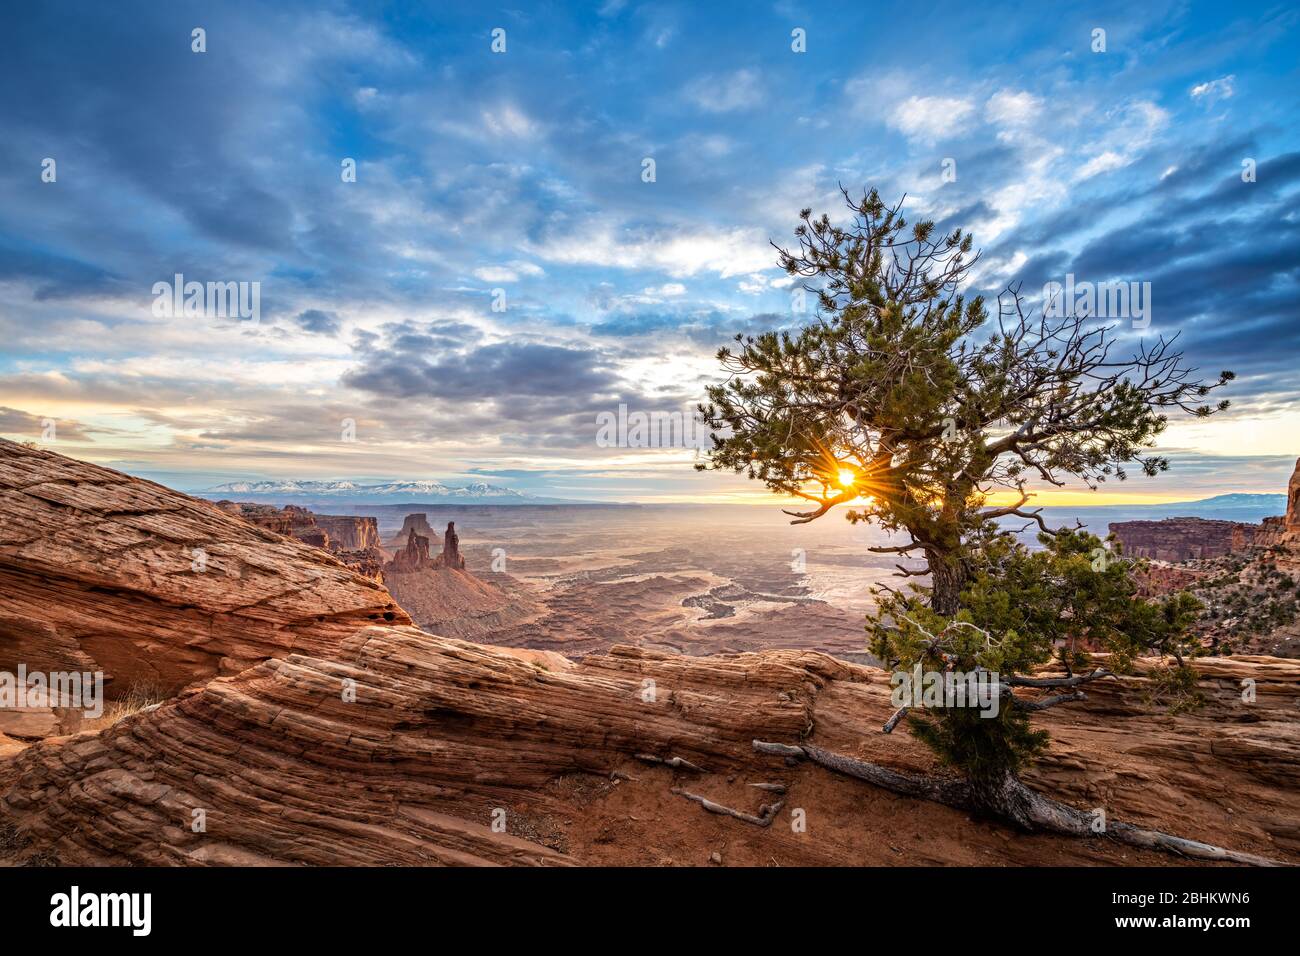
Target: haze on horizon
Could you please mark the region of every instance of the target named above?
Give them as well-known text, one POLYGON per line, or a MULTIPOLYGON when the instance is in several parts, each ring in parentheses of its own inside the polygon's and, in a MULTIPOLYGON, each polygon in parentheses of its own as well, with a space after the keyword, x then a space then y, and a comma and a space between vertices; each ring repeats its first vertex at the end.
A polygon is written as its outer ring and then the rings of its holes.
POLYGON ((1126 337, 1173 335, 1207 376, 1232 368, 1231 410, 1208 421, 1176 421, 1162 439, 1170 472, 1087 490, 1041 490, 1037 504, 1153 503, 1283 489, 1299 454, 1300 155, 1295 107, 1300 12, 1284 4, 1103 3, 1086 13, 945 5, 922 18, 906 3, 848 12, 817 3, 747 7, 743 24, 723 6, 609 1, 603 4, 457 10, 365 5, 33 4, 8 12, 0 47, 0 157, 0 433, 189 490, 257 478, 483 481, 542 496, 580 500, 770 502, 775 499, 744 477, 694 472, 692 449, 600 448, 595 416, 617 409, 688 411, 720 373, 713 352, 735 334, 801 325, 769 240, 788 244, 800 208, 840 212, 839 185, 907 197, 910 216, 971 229, 983 253, 970 292, 992 295, 1012 281, 1031 291, 1067 276, 1152 283, 1151 326, 1126 337), (200 281, 260 282, 260 322, 156 314, 153 287, 179 274, 200 281), (1089 49, 1094 29, 1106 29, 1106 52, 1089 49), (192 52, 193 28, 206 30, 206 52, 192 52), (506 30, 506 52, 492 53, 493 29, 506 30), (807 52, 790 49, 793 29, 806 31, 807 52), (42 181, 44 159, 57 160, 57 181, 42 181), (1245 159, 1255 162, 1256 181, 1242 183, 1245 159), (356 182, 339 174, 354 159, 356 182))

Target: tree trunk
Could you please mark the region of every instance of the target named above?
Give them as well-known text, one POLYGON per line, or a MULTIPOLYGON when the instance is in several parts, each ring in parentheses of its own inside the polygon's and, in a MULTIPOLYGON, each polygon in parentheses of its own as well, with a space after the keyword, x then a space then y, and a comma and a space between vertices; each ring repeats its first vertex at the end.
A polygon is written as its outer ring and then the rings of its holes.
POLYGON ((959 559, 954 555, 934 549, 927 548, 925 552, 930 571, 931 583, 931 594, 930 603, 931 609, 937 613, 947 616, 955 615, 959 607, 959 596, 964 583, 964 571, 959 559))

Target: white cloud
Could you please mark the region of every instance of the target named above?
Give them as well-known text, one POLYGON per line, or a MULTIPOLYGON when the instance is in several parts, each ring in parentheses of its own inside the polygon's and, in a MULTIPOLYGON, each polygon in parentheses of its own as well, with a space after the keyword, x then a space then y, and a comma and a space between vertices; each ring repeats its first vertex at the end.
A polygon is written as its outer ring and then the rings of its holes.
POLYGON ((1192 99, 1204 102, 1208 106, 1220 100, 1231 98, 1235 91, 1235 74, 1231 74, 1215 80, 1204 82, 1193 86, 1189 92, 1192 99))
POLYGON ((702 272, 713 272, 724 278, 755 272, 774 266, 774 255, 762 230, 755 228, 689 231, 683 226, 633 232, 607 221, 592 220, 566 235, 549 237, 540 243, 530 244, 527 251, 543 260, 571 265, 590 265, 628 269, 659 269, 673 277, 686 277, 702 272))
POLYGON ((910 138, 926 141, 932 141, 953 136, 961 132, 967 124, 975 109, 969 100, 945 97, 911 96, 895 106, 888 119, 889 124, 910 138))
POLYGON ((538 127, 531 119, 514 105, 505 104, 494 110, 483 110, 481 117, 485 127, 495 136, 530 137, 537 132, 538 127))
POLYGON ((1111 123, 1097 141, 1086 144, 1082 152, 1094 154, 1075 172, 1074 181, 1080 181, 1099 174, 1128 166, 1136 160, 1154 140, 1157 133, 1166 126, 1169 120, 1169 113, 1151 101, 1136 101, 1112 111, 1105 117, 1111 123))
POLYGON ((986 104, 985 113, 986 119, 993 124, 1004 127, 1021 127, 1031 124, 1041 112, 1042 100, 1025 91, 1015 91, 1003 89, 992 95, 986 104))
POLYGON ((685 285, 678 283, 667 283, 657 287, 648 287, 643 290, 645 295, 651 296, 674 297, 684 295, 686 291, 685 285))
POLYGON ((1133 160, 1112 150, 1106 150, 1092 158, 1081 167, 1076 174, 1076 178, 1082 180, 1106 172, 1121 168, 1128 165, 1133 160))
POLYGON ((723 112, 756 107, 763 102, 762 86, 758 75, 754 70, 742 69, 730 74, 702 76, 691 82, 685 89, 685 96, 707 112, 723 112))
POLYGON ((513 282, 518 280, 520 276, 539 277, 545 274, 544 270, 536 264, 524 261, 515 261, 505 265, 482 267, 474 270, 473 275, 482 281, 489 282, 513 282))

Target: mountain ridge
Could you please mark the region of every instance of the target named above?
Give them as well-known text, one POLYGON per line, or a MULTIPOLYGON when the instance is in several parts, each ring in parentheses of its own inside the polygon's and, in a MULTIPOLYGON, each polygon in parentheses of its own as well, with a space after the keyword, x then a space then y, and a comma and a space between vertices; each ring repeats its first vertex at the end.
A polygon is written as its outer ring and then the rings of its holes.
POLYGON ((446 503, 455 504, 483 503, 504 504, 571 504, 580 502, 538 495, 480 481, 455 486, 436 479, 408 479, 377 482, 366 482, 344 479, 259 479, 227 482, 192 492, 197 497, 212 499, 237 497, 243 500, 261 503, 287 503, 302 504, 310 502, 340 501, 371 504, 446 503))

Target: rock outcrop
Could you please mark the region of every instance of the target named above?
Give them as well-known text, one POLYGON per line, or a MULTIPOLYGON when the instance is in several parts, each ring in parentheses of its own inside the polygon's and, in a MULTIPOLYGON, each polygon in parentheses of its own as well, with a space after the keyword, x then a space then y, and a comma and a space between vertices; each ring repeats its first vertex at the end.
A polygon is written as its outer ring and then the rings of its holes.
POLYGON ((420 524, 426 524, 423 514, 409 515, 403 526, 407 529, 405 539, 400 548, 396 548, 392 561, 384 567, 387 572, 408 574, 420 571, 442 568, 461 571, 465 570, 465 562, 459 551, 459 539, 454 528, 454 522, 449 522, 444 536, 441 554, 430 557, 430 538, 419 533, 416 529, 420 524))
POLYGON ((454 527, 454 522, 449 522, 443 538, 443 547, 441 555, 441 566, 453 570, 465 570, 465 561, 459 550, 459 539, 454 527))
POLYGON ((382 548, 376 517, 328 515, 318 513, 313 515, 316 524, 329 535, 331 547, 339 551, 365 551, 382 548))
MULTIPOLYGON (((624 647, 563 665, 401 628, 370 626, 338 645, 328 657, 298 654, 264 662, 235 677, 213 680, 201 691, 123 720, 106 731, 37 744, 0 766, 0 821, 16 828, 21 853, 42 852, 68 864, 391 864, 699 862, 724 841, 736 863, 1118 862, 1167 865, 1173 858, 1096 841, 1024 836, 940 806, 902 798, 814 767, 793 767, 753 752, 751 740, 810 741, 902 769, 934 769, 929 753, 901 730, 887 737, 878 730, 890 711, 888 674, 814 653, 779 651, 698 659, 624 647), (711 816, 670 791, 676 785, 752 812, 764 795, 748 785, 776 782, 818 828, 816 841, 780 825, 765 829, 711 816), (700 772, 644 764, 636 755, 683 759, 700 772), (195 811, 204 811, 204 832, 192 832, 195 811)), ((1054 734, 1054 747, 1030 778, 1034 784, 1077 805, 1238 849, 1300 862, 1300 735, 1296 735, 1300 663, 1254 659, 1204 663, 1202 685, 1209 699, 1204 715, 1172 718, 1153 712, 1142 677, 1094 683, 1087 705, 1051 711, 1039 722, 1054 734), (1243 703, 1240 683, 1255 679, 1256 702, 1243 703)))
POLYGON ((1299 458, 1287 488, 1287 510, 1284 516, 1265 518, 1254 537, 1253 544, 1258 547, 1272 547, 1279 546, 1292 551, 1300 551, 1300 460, 1299 458))
POLYGON ((270 505, 223 500, 216 503, 218 507, 256 525, 332 553, 342 563, 358 574, 383 585, 383 565, 387 558, 380 546, 377 519, 371 517, 320 515, 301 507, 291 505, 280 508, 270 505))
POLYGON ((1151 559, 1175 563, 1200 559, 1209 559, 1256 549, 1279 547, 1300 552, 1300 459, 1298 459, 1287 488, 1287 510, 1285 516, 1269 517, 1257 524, 1187 517, 1148 521, 1117 522, 1110 524, 1109 530, 1121 544, 1127 557, 1151 559))
POLYGON ((1173 562, 1219 557, 1249 545, 1256 526, 1237 522, 1189 517, 1181 517, 1154 521, 1143 520, 1111 523, 1109 529, 1122 546, 1125 557, 1173 562))
POLYGON ((406 516, 400 529, 387 543, 387 549, 395 552, 405 548, 411 532, 432 542, 437 540, 437 534, 429 524, 426 513, 413 513, 406 516))
POLYGON ((410 573, 430 569, 434 566, 429 554, 429 538, 418 534, 413 528, 408 533, 407 539, 403 548, 396 552, 391 562, 384 569, 396 573, 410 573))
MULTIPOLYGON (((573 663, 553 653, 475 645, 408 626, 379 586, 351 574, 329 555, 159 486, 44 452, 0 446, 0 595, 5 655, 103 666, 116 678, 146 668, 191 684, 184 693, 92 732, 44 740, 0 761, 0 863, 212 865, 327 864, 705 864, 720 846, 731 864, 1172 864, 1176 858, 1096 839, 1026 836, 946 807, 906 798, 824 770, 755 753, 751 741, 809 742, 902 770, 935 771, 933 757, 902 726, 889 736, 879 730, 891 711, 889 674, 813 652, 780 650, 699 658, 620 646, 573 663), (674 787, 753 813, 782 789, 781 822, 766 828, 705 812, 674 787), (815 828, 815 838, 784 823, 796 807, 815 828), (208 554, 206 573, 188 567, 195 547, 208 554)), ((1028 782, 1079 807, 1250 853, 1300 863, 1300 663, 1264 658, 1198 661, 1206 704, 1199 714, 1168 716, 1150 701, 1151 687, 1143 674, 1089 684, 1088 701, 1034 715, 1055 740, 1028 782)), ((437 577, 472 582, 471 574, 440 568, 437 577)))
POLYGON ((12 672, 23 662, 29 671, 104 671, 110 699, 140 681, 170 694, 189 684, 239 672, 264 659, 299 652, 327 654, 360 627, 374 623, 410 623, 384 587, 360 577, 322 550, 252 525, 212 504, 121 473, 0 439, 0 670, 12 672))

